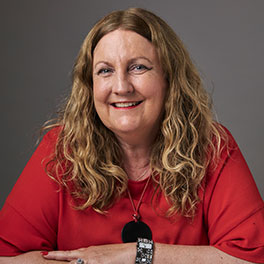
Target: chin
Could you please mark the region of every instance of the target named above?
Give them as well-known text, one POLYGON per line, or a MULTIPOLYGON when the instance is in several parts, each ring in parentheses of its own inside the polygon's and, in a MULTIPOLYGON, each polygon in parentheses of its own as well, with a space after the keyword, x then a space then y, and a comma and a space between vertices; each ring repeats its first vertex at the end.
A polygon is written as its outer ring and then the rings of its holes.
POLYGON ((111 131, 129 132, 133 132, 141 128, 141 122, 137 122, 137 120, 123 120, 117 119, 110 125, 109 129, 113 130, 111 131))
POLYGON ((121 126, 117 128, 110 129, 113 133, 117 134, 121 134, 122 132, 122 134, 126 133, 127 135, 129 134, 133 134, 137 132, 138 130, 138 128, 127 127, 123 127, 121 126))

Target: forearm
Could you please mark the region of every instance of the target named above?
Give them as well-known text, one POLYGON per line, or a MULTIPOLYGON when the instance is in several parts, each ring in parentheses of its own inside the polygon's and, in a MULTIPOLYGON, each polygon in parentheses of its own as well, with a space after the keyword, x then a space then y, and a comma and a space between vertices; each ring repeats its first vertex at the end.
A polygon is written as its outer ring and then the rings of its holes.
POLYGON ((155 243, 153 260, 153 264, 176 264, 174 263, 181 264, 213 264, 211 263, 218 264, 248 264, 253 262, 248 262, 234 257, 223 252, 211 246, 189 246, 171 245, 165 244, 155 243))
MULTIPOLYGON (((112 264, 121 263, 132 264, 135 262, 136 252, 136 243, 129 243, 127 244, 121 244, 98 246, 69 251, 53 251, 46 255, 44 259, 39 251, 30 252, 14 257, 0 257, 0 264, 43 264, 52 264, 69 263, 68 260, 73 260, 78 258, 82 258, 89 263, 89 261, 97 261, 96 263, 114 263, 112 264)), ((154 248, 153 264, 198 264, 246 264, 253 263, 236 258, 221 251, 211 246, 190 246, 172 245, 157 243, 155 243, 154 248)))
POLYGON ((47 260, 42 257, 42 256, 40 251, 31 251, 33 252, 29 252, 13 257, 0 257, 0 264, 54 264, 69 263, 65 261, 47 260))

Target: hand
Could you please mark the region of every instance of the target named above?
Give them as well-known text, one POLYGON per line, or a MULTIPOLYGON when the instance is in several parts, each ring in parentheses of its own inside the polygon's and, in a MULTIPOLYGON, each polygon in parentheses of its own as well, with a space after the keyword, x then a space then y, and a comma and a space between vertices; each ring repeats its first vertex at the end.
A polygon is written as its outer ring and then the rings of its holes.
POLYGON ((125 243, 123 244, 112 244, 96 246, 91 246, 87 248, 81 248, 76 250, 64 251, 51 251, 47 254, 42 256, 46 259, 53 260, 68 261, 72 264, 75 264, 78 258, 81 258, 84 262, 84 264, 125 264, 123 263, 129 264, 133 264, 135 260, 136 254, 136 243, 125 243))

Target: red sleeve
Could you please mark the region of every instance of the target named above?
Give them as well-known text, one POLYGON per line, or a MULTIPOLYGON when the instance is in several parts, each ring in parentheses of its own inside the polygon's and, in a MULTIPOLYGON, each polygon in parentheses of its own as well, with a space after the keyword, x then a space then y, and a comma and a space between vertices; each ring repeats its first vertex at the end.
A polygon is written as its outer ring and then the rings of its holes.
POLYGON ((224 151, 219 166, 208 175, 205 193, 204 206, 206 223, 208 228, 208 235, 210 244, 223 251, 229 254, 239 258, 257 263, 264 263, 264 205, 253 178, 245 161, 237 145, 230 134, 229 151, 224 151))
POLYGON ((56 240, 58 216, 58 201, 59 197, 58 192, 58 186, 54 181, 49 178, 45 172, 43 160, 49 156, 54 148, 55 138, 54 129, 45 136, 26 166, 6 201, 0 213, 0 256, 13 256, 25 252, 35 250, 49 250, 56 249, 56 240))

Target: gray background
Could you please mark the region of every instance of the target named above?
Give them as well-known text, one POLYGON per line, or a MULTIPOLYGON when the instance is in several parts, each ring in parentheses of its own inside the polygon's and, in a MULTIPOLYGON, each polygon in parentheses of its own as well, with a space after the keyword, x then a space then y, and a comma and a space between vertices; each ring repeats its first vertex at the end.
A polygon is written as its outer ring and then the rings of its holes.
POLYGON ((264 198, 263 171, 263 151, 264 147, 263 134, 264 126, 263 122, 264 76, 263 57, 264 38, 263 34, 264 18, 263 14, 264 6, 264 0, 222 0, 214 1, 210 0, 158 1, 134 1, 124 0, 120 1, 48 0, 15 0, 1 0, 0 19, 1 35, 0 50, 1 98, 0 110, 1 116, 1 151, 0 206, 1 207, 35 148, 36 133, 44 121, 51 117, 61 100, 70 90, 70 73, 75 59, 83 39, 96 21, 110 11, 135 6, 146 8, 158 14, 170 24, 182 39, 190 52, 204 79, 206 87, 213 97, 218 120, 230 130, 237 141, 250 167, 262 196, 264 198))

